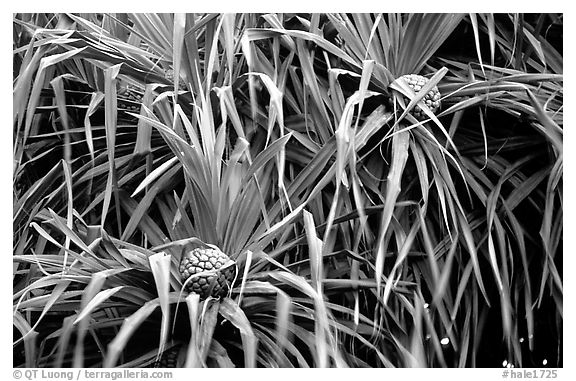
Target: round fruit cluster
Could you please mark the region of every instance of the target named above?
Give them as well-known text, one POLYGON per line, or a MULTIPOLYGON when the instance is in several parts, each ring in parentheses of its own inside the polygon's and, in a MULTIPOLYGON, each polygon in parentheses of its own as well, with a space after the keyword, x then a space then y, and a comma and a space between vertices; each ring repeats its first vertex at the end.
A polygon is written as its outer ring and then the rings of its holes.
POLYGON ((236 274, 234 262, 225 254, 216 249, 208 248, 195 248, 195 249, 185 252, 182 257, 179 268, 182 281, 187 289, 191 292, 199 294, 201 299, 205 299, 209 296, 218 298, 226 296, 234 280, 236 274))
POLYGON ((140 106, 142 101, 143 95, 143 90, 131 85, 126 85, 121 87, 118 91, 118 108, 131 112, 138 113, 140 110, 140 106))
MULTIPOLYGON (((404 81, 417 95, 430 80, 425 77, 415 74, 408 74, 399 78, 404 81)), ((440 109, 440 101, 441 95, 436 85, 433 88, 429 90, 427 94, 421 99, 432 112, 435 113, 440 109)), ((427 114, 422 109, 419 105, 415 105, 411 112, 411 113, 417 120, 421 121, 428 118, 427 114)), ((404 97, 404 101, 408 104, 409 100, 408 98, 404 97)))
MULTIPOLYGON (((164 77, 170 82, 174 83, 174 78, 175 80, 174 74, 174 70, 172 69, 168 69, 164 70, 164 77)), ((179 84, 179 90, 184 91, 188 90, 187 89, 183 79, 181 78, 180 77, 179 84)))

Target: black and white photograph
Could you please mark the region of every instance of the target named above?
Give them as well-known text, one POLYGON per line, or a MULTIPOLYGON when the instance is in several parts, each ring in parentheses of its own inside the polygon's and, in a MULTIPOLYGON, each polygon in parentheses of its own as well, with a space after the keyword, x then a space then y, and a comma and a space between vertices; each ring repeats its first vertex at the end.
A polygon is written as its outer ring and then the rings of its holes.
MULTIPOLYGON (((97 373, 98 369, 137 371, 152 367, 160 378, 171 379, 171 368, 381 368, 396 368, 493 368, 494 379, 558 379, 564 365, 563 93, 564 13, 406 13, 191 13, 187 13, 12 13, 13 120, 12 149, 12 323, 13 379, 41 380, 54 379, 136 378, 127 373, 97 373)), ((385 2, 373 10, 387 11, 385 2)))

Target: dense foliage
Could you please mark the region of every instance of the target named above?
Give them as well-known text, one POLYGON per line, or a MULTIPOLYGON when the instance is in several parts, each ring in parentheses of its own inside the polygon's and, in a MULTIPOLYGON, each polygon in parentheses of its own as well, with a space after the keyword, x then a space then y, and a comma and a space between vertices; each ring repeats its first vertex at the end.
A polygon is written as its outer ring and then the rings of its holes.
POLYGON ((221 367, 451 367, 500 366, 504 360, 517 366, 562 366, 562 236, 563 106, 562 15, 467 14, 15 14, 13 20, 13 289, 14 367, 148 366, 167 353, 179 353, 179 365, 221 367), (177 267, 183 251, 197 243, 215 245, 236 262, 239 272, 231 292, 225 298, 204 300, 183 290, 177 267), (419 96, 397 78, 416 73, 430 80, 419 96), (441 92, 441 110, 434 115, 420 100, 435 85, 441 92), (420 121, 411 114, 419 106, 428 117, 420 121))

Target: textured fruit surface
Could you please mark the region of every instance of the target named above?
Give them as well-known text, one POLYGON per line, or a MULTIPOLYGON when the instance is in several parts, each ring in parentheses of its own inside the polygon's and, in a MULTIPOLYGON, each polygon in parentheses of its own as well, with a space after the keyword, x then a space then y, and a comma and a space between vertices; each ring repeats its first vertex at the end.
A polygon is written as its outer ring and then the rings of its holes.
POLYGON ((186 283, 186 288, 191 292, 199 294, 202 300, 209 296, 218 297, 224 297, 227 293, 234 279, 235 273, 235 266, 223 266, 230 263, 230 258, 225 254, 218 250, 210 248, 197 248, 184 253, 180 263, 179 270, 183 284, 191 277, 193 278, 186 283), (211 271, 203 275, 202 273, 211 271))
MULTIPOLYGON (((403 80, 417 95, 430 80, 422 76, 415 74, 408 74, 399 78, 403 80)), ((436 85, 422 98, 422 100, 434 114, 440 109, 440 101, 441 95, 436 85)), ((411 111, 411 113, 417 120, 421 121, 429 118, 419 105, 416 105, 411 111)), ((404 97, 406 104, 409 102, 409 98, 404 97)))

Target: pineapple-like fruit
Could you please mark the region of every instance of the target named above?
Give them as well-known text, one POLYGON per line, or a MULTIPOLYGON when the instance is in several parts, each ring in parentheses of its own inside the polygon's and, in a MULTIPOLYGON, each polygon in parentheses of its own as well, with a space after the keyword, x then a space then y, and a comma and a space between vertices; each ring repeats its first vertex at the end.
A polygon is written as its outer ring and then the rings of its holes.
MULTIPOLYGON (((417 95, 429 80, 425 77, 415 74, 408 74, 400 77, 417 95)), ((436 85, 422 98, 422 100, 434 114, 440 109, 440 101, 441 95, 436 85)), ((411 114, 418 120, 421 121, 429 118, 419 105, 417 105, 411 110, 411 114)), ((409 98, 404 97, 406 104, 409 102, 409 98)))
POLYGON ((190 277, 194 277, 186 283, 186 287, 189 291, 200 295, 200 299, 205 299, 210 296, 218 298, 226 296, 234 280, 236 266, 230 258, 219 250, 211 248, 195 248, 195 249, 185 252, 182 257, 179 268, 182 281, 184 284, 190 277), (201 274, 208 271, 210 273, 201 274))

